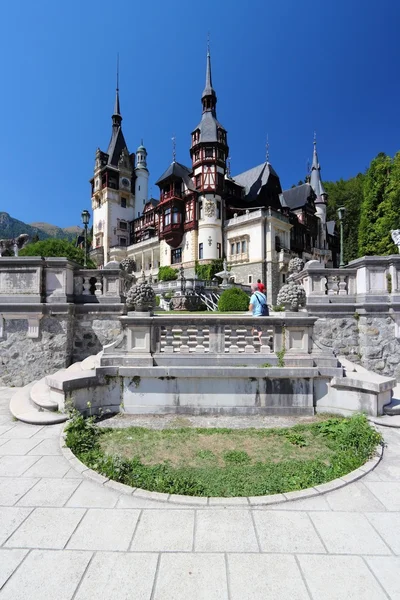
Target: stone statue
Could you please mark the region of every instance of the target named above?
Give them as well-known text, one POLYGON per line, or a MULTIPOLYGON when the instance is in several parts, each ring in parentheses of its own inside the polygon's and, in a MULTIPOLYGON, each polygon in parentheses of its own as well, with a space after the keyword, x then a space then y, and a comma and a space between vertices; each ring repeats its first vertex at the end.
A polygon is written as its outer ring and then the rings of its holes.
POLYGON ((391 230, 391 236, 393 241, 398 248, 400 254, 400 229, 396 229, 398 230, 391 230))
POLYGON ((18 251, 26 246, 30 238, 28 234, 20 234, 17 238, 13 239, 0 239, 0 257, 4 255, 5 252, 13 252, 14 256, 18 256, 18 251))

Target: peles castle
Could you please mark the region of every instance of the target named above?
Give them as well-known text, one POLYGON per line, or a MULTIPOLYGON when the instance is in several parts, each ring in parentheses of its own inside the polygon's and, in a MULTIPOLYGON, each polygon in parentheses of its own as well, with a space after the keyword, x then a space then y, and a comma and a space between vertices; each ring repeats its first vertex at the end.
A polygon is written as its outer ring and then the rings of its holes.
POLYGON ((142 273, 156 281, 159 267, 168 266, 184 269, 186 278, 195 277, 195 264, 207 264, 214 260, 226 258, 235 282, 248 285, 260 279, 266 284, 270 302, 275 302, 278 290, 285 281, 289 259, 299 255, 304 261, 317 260, 327 266, 337 266, 338 243, 334 221, 326 221, 327 195, 322 184, 315 140, 311 171, 305 184, 282 191, 279 177, 267 158, 266 162, 235 176, 230 174, 228 137, 227 132, 217 118, 217 96, 212 84, 211 60, 209 50, 207 56, 205 86, 201 97, 202 109, 201 120, 191 133, 190 168, 174 160, 156 182, 160 192, 159 199, 148 198, 149 174, 146 149, 142 143, 134 154, 129 151, 123 134, 118 85, 112 122, 112 133, 107 152, 96 151, 94 175, 92 181, 93 239, 91 256, 99 266, 128 257, 134 259, 136 273, 142 273))

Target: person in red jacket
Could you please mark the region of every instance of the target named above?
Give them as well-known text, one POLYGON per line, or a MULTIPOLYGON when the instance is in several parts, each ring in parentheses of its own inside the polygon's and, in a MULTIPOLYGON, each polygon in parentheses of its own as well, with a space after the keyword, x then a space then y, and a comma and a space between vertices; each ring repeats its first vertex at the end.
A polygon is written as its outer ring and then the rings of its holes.
POLYGON ((261 293, 265 294, 265 287, 263 283, 262 283, 260 279, 257 280, 258 289, 261 293))

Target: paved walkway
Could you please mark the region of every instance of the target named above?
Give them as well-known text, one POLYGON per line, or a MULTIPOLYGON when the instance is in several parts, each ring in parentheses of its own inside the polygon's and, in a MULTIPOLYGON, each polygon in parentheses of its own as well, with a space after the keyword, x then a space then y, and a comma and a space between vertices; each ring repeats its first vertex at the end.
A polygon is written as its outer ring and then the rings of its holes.
POLYGON ((84 479, 70 468, 59 449, 60 426, 40 427, 13 422, 8 412, 8 402, 14 390, 0 387, 0 600, 68 600, 72 599, 131 600, 304 600, 367 600, 400 599, 400 430, 383 429, 388 446, 382 463, 361 481, 323 496, 265 508, 224 508, 224 504, 204 507, 180 506, 126 496, 84 479))

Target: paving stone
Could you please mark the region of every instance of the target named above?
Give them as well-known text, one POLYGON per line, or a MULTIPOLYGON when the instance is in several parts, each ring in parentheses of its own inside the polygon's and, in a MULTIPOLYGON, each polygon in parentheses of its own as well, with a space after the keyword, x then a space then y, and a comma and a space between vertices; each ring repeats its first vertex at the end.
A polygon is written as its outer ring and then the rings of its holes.
POLYGON ((150 600, 156 570, 158 555, 149 553, 143 554, 127 554, 111 552, 99 552, 94 557, 85 575, 74 600, 91 600, 95 597, 104 600, 150 600))
POLYGON ((110 508, 115 506, 119 497, 118 493, 92 481, 83 480, 75 492, 68 501, 67 506, 74 507, 86 507, 90 508, 94 507, 103 508, 110 508))
POLYGON ((128 550, 139 517, 140 511, 133 509, 122 509, 117 511, 105 509, 89 509, 87 513, 74 534, 71 538, 68 544, 68 549, 88 549, 95 550, 124 551, 128 550))
POLYGON ((72 479, 69 480, 65 479, 60 480, 51 478, 43 478, 18 502, 18 506, 47 506, 62 507, 67 501, 78 486, 80 482, 72 479))
POLYGON ((0 506, 12 506, 30 489, 40 480, 36 478, 23 478, 1 477, 0 480, 0 506))
POLYGON ((320 495, 316 496, 297 500, 274 505, 266 507, 268 510, 287 511, 327 511, 331 510, 329 505, 326 499, 328 495, 320 495))
POLYGON ((327 520, 325 513, 309 513, 309 514, 314 523, 326 546, 329 553, 346 554, 390 554, 390 550, 376 532, 363 514, 340 512, 331 512, 327 520))
POLYGON ((225 509, 227 510, 210 509, 210 510, 197 510, 195 541, 195 550, 199 552, 258 552, 259 550, 250 512, 248 510, 236 509, 225 509))
POLYGON ((28 550, 12 549, 0 549, 0 590, 4 584, 24 558, 28 552, 28 550))
POLYGON ((25 474, 25 476, 30 477, 47 477, 62 478, 66 473, 70 467, 69 463, 61 456, 42 456, 25 474))
POLYGON ((368 514, 367 517, 370 522, 375 528, 394 553, 400 555, 400 513, 395 513, 397 514, 386 512, 388 513, 376 513, 368 514))
POLYGON ((386 462, 380 466, 378 473, 379 475, 380 481, 400 481, 400 468, 398 458, 396 461, 386 462))
POLYGON ((303 512, 255 511, 254 516, 257 531, 260 542, 262 552, 317 552, 325 553, 326 551, 313 526, 307 514, 303 512))
POLYGON ((400 482, 367 482, 365 485, 381 502, 387 509, 389 511, 400 511, 400 482))
POLYGON ((38 432, 34 434, 34 437, 40 439, 46 439, 53 438, 59 440, 62 431, 66 423, 59 423, 61 424, 47 425, 41 428, 38 432))
POLYGON ((40 443, 38 440, 24 439, 10 439, 7 443, 0 446, 0 455, 7 455, 11 456, 16 455, 25 455, 36 446, 40 443))
MULTIPOLYGON (((29 453, 29 455, 39 455, 43 456, 50 455, 62 455, 59 442, 59 439, 55 438, 48 438, 40 441, 29 453)), ((39 441, 39 438, 34 437, 30 439, 33 440, 39 441)))
POLYGON ((39 457, 29 456, 0 456, 0 477, 8 476, 12 477, 16 477, 21 476, 31 467, 39 460, 39 457))
POLYGON ((226 569, 224 556, 220 554, 195 554, 189 553, 183 554, 177 553, 161 554, 159 570, 155 589, 154 600, 190 600, 228 600, 228 594, 226 576, 226 569))
POLYGON ((83 476, 74 469, 72 467, 64 476, 64 478, 77 479, 82 480, 83 478, 83 476))
POLYGON ((14 426, 15 428, 15 424, 12 423, 8 424, 2 424, 1 418, 0 420, 0 436, 1 436, 12 429, 14 426))
POLYGON ((195 514, 193 510, 181 510, 171 511, 168 509, 158 509, 160 510, 143 511, 131 545, 131 550, 136 551, 192 551, 193 542, 194 516, 195 514))
POLYGON ((28 516, 31 513, 32 509, 25 508, 9 507, 0 507, 0 545, 2 545, 7 539, 21 524, 28 516))
POLYGON ((156 501, 149 500, 129 495, 121 494, 118 499, 116 506, 117 509, 124 508, 143 508, 159 510, 160 509, 167 508, 171 511, 180 510, 192 510, 191 506, 184 507, 178 504, 172 504, 156 501))
POLYGON ((305 579, 313 598, 317 600, 387 600, 387 597, 362 559, 357 556, 299 555, 298 559, 305 579))
POLYGON ((15 424, 13 428, 3 434, 4 437, 11 439, 15 438, 22 439, 27 439, 38 433, 44 427, 42 426, 31 425, 19 422, 15 424))
POLYGON ((350 485, 330 493, 326 495, 327 501, 332 510, 337 511, 370 512, 373 511, 385 511, 385 507, 369 490, 362 482, 355 482, 350 485))
POLYGON ((388 594, 391 600, 400 600, 400 557, 387 557, 383 561, 381 557, 366 557, 365 559, 371 569, 381 584, 388 594))
MULTIPOLYGON (((11 537, 6 544, 7 547, 20 547, 33 548, 56 549, 63 549, 85 512, 83 509, 63 508, 36 508, 27 519, 11 537)), ((28 511, 31 509, 25 508, 14 508, 14 510, 28 511)))
POLYGON ((294 557, 282 555, 238 554, 230 554, 228 558, 228 574, 231 600, 280 600, 286 599, 295 600, 309 600, 309 596, 302 579, 301 574, 294 557))
POLYGON ((0 424, 1 426, 5 425, 14 426, 16 425, 16 423, 13 419, 12 415, 10 413, 8 414, 3 414, 1 411, 0 414, 0 424))
POLYGON ((88 552, 74 552, 64 551, 60 552, 48 550, 34 550, 29 555, 19 569, 9 580, 1 592, 1 600, 71 600, 71 599, 88 564, 92 554, 88 552))

